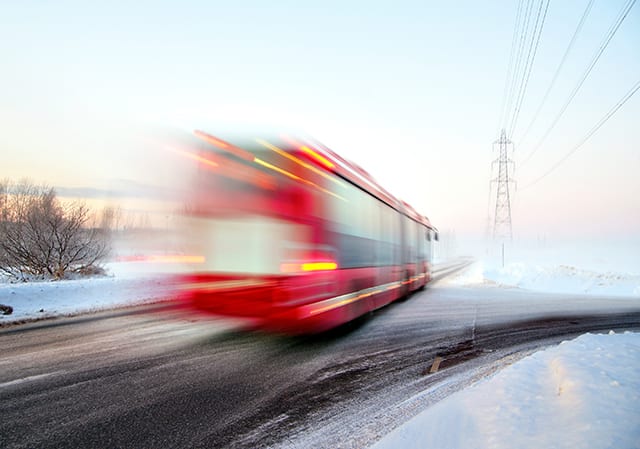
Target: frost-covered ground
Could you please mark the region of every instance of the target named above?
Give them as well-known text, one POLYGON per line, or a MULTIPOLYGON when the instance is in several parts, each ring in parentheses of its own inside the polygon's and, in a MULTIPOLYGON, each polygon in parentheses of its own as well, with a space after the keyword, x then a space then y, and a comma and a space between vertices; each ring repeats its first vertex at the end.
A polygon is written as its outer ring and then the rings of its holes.
POLYGON ((471 268, 453 280, 454 284, 472 287, 513 287, 544 292, 576 294, 623 296, 640 299, 640 242, 631 241, 608 246, 586 243, 566 244, 557 246, 544 244, 515 245, 505 247, 504 260, 502 254, 502 248, 496 248, 491 252, 484 250, 471 268))
POLYGON ((0 315, 0 324, 16 321, 20 321, 109 309, 171 299, 172 291, 169 274, 185 269, 179 265, 168 263, 136 262, 114 262, 106 264, 107 276, 59 281, 42 281, 23 283, 14 283, 4 282, 0 283, 0 304, 11 306, 13 310, 12 315, 0 315))
POLYGON ((114 233, 112 253, 113 259, 104 265, 108 275, 59 281, 38 281, 23 283, 12 283, 5 277, 0 276, 0 304, 12 307, 14 312, 10 315, 0 315, 0 325, 12 322, 39 319, 65 315, 72 315, 171 299, 176 294, 171 284, 171 274, 183 272, 193 266, 176 262, 174 256, 179 253, 179 234, 163 230, 141 229, 114 233))
POLYGON ((536 353, 521 360, 486 379, 441 401, 390 433, 375 445, 375 449, 398 448, 520 448, 613 448, 620 449, 640 447, 640 333, 613 334, 605 335, 585 334, 576 339, 536 353))

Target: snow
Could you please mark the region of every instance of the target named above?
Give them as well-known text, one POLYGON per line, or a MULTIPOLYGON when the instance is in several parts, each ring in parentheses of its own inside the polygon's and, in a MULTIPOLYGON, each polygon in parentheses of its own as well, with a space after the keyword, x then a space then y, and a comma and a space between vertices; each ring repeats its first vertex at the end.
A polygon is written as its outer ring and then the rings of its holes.
POLYGON ((504 267, 492 262, 483 260, 475 262, 473 266, 465 273, 452 281, 453 284, 471 287, 486 286, 510 287, 543 292, 594 295, 603 295, 622 296, 640 298, 640 275, 608 271, 600 272, 582 269, 572 265, 544 264, 533 264, 525 262, 514 262, 506 263, 504 267))
POLYGON ((589 244, 571 248, 511 246, 505 248, 504 263, 501 248, 478 259, 471 268, 461 275, 449 281, 455 285, 473 287, 485 286, 507 288, 518 288, 542 292, 576 294, 599 296, 604 295, 640 299, 640 246, 634 242, 617 248, 595 248, 589 244))
POLYGON ((376 449, 436 447, 449 449, 460 448, 632 448, 640 448, 640 333, 613 334, 603 335, 585 334, 574 340, 537 352, 505 368, 493 376, 453 395, 434 405, 393 431, 372 447, 376 449))
POLYGON ((65 315, 73 315, 86 312, 103 310, 171 299, 171 281, 170 275, 184 269, 178 264, 142 262, 113 262, 106 264, 107 276, 59 281, 45 281, 22 283, 0 283, 0 304, 11 306, 13 310, 12 315, 0 315, 0 324, 65 315))

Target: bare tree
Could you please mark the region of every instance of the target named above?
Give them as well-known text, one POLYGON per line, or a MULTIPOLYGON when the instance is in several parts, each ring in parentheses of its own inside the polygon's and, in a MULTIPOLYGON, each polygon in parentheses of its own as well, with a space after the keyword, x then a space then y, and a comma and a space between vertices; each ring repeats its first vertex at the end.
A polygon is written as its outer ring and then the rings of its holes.
POLYGON ((63 204, 58 200, 54 189, 46 186, 38 186, 27 180, 14 184, 6 180, 0 184, 0 271, 13 277, 25 280, 30 275, 60 279, 70 272, 100 272, 100 262, 108 255, 110 243, 108 229, 88 226, 91 216, 89 208, 82 202, 63 204))
POLYGON ((109 205, 104 208, 101 212, 99 218, 99 227, 103 229, 108 229, 112 231, 118 231, 120 228, 120 222, 122 218, 122 208, 119 206, 115 206, 109 205))

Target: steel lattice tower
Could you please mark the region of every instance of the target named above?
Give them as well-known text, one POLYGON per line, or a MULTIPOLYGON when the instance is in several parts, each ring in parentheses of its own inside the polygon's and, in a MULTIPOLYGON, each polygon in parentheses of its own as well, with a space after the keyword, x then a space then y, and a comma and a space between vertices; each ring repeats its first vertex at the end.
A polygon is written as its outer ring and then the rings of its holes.
POLYGON ((499 152, 498 158, 492 162, 492 173, 495 173, 495 166, 498 166, 497 176, 491 179, 491 183, 497 185, 496 192, 496 198, 493 231, 493 236, 494 240, 512 240, 512 227, 509 185, 515 181, 510 177, 515 169, 515 164, 509 157, 509 146, 513 151, 513 144, 506 136, 505 130, 503 128, 499 139, 493 142, 493 149, 496 150, 496 145, 499 152))

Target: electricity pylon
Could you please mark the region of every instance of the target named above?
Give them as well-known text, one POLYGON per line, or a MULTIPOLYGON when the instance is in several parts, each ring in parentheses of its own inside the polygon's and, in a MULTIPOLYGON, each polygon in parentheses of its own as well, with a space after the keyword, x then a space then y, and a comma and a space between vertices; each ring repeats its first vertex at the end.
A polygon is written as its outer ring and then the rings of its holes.
POLYGON ((506 136, 505 130, 503 128, 499 139, 493 142, 493 149, 496 150, 496 145, 499 152, 498 158, 492 162, 492 174, 495 173, 495 166, 498 166, 497 176, 491 179, 491 183, 496 185, 496 198, 493 228, 493 240, 511 241, 513 236, 512 231, 510 196, 509 186, 515 182, 511 177, 515 169, 515 165, 512 159, 509 158, 509 146, 513 152, 513 144, 506 136))

